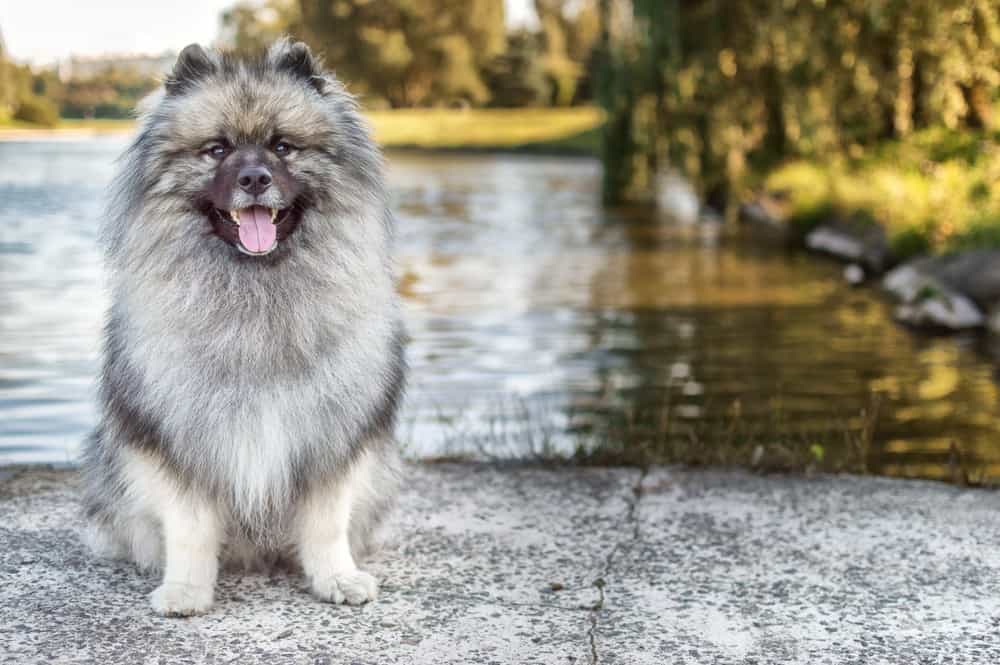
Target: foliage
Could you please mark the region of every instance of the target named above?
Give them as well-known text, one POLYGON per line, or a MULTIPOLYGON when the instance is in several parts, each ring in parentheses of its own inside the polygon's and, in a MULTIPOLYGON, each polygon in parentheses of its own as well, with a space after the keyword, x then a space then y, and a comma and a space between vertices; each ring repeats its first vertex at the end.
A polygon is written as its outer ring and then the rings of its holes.
POLYGON ((220 25, 219 45, 225 49, 241 55, 255 55, 263 52, 277 39, 287 34, 300 34, 298 4, 292 0, 272 0, 268 2, 242 0, 221 14, 220 25))
POLYGON ((604 71, 613 78, 627 77, 628 83, 612 82, 619 90, 605 105, 624 106, 631 119, 629 154, 615 159, 634 164, 632 178, 608 195, 611 200, 626 198, 649 189, 658 162, 669 161, 693 178, 707 197, 730 194, 752 169, 764 170, 790 157, 809 158, 868 149, 883 140, 904 138, 919 130, 939 125, 951 130, 989 128, 994 121, 992 107, 1000 75, 1000 6, 991 0, 789 0, 778 2, 705 0, 601 0, 612 7, 604 15, 610 36, 609 57, 616 63, 604 71))
POLYGON ((2 32, 0 32, 0 121, 9 118, 12 114, 16 100, 13 77, 12 66, 7 57, 5 43, 3 39, 2 32))
POLYGON ((25 123, 49 126, 57 124, 60 116, 72 118, 128 118, 140 98, 155 88, 159 82, 153 77, 141 74, 133 69, 110 66, 105 70, 83 79, 77 78, 62 82, 54 69, 34 70, 27 65, 18 65, 7 59, 0 40, 0 120, 14 119, 25 123))
POLYGON ((110 67, 101 73, 84 79, 72 79, 64 83, 61 90, 53 94, 60 104, 62 117, 70 118, 126 118, 131 116, 138 101, 157 86, 158 82, 155 78, 143 75, 131 69, 115 67, 110 67))
POLYGON ((508 36, 506 51, 490 60, 484 70, 484 80, 491 93, 490 105, 494 107, 509 108, 542 106, 547 104, 552 97, 551 86, 542 63, 542 46, 536 35, 525 31, 519 31, 508 36))
POLYGON ((789 198, 791 220, 798 224, 825 221, 837 210, 843 213, 862 213, 886 226, 895 253, 902 258, 929 251, 945 251, 968 247, 1000 247, 1000 148, 990 134, 980 131, 933 128, 919 131, 904 139, 883 142, 868 150, 855 151, 855 158, 830 159, 826 157, 804 158, 791 161, 775 169, 764 181, 766 189, 783 192, 789 198))
POLYGON ((541 28, 541 39, 542 45, 540 63, 550 83, 552 96, 548 102, 558 106, 568 106, 580 98, 579 91, 589 83, 586 67, 589 63, 590 55, 599 35, 599 24, 596 4, 592 2, 581 3, 572 13, 567 7, 567 3, 562 0, 535 0, 535 6, 541 28))
POLYGON ((52 101, 32 94, 20 100, 13 115, 13 119, 45 127, 54 127, 59 121, 58 109, 52 101))
POLYGON ((503 5, 493 0, 387 0, 379 2, 336 0, 298 0, 301 36, 322 52, 341 78, 351 83, 353 88, 371 98, 382 99, 392 107, 457 103, 481 104, 489 100, 489 93, 479 73, 488 61, 503 51, 505 40, 503 5))
POLYGON ((368 107, 483 106, 505 107, 582 104, 589 100, 592 51, 599 29, 595 0, 534 0, 541 23, 537 31, 518 30, 507 35, 501 0, 245 0, 223 13, 220 45, 240 53, 257 53, 275 38, 285 33, 307 41, 354 91, 362 94, 368 107))

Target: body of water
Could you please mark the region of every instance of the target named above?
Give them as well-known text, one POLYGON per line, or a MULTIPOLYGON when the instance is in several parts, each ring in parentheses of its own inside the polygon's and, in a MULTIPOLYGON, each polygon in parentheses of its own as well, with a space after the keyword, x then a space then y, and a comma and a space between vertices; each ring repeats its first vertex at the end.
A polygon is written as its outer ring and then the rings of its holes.
MULTIPOLYGON (((862 458, 871 471, 897 475, 951 477, 957 460, 993 478, 1000 472, 1000 406, 993 365, 977 337, 919 338, 896 326, 875 293, 844 286, 837 267, 799 253, 790 254, 714 228, 683 226, 649 213, 605 212, 599 205, 599 164, 585 159, 400 154, 390 156, 390 178, 398 214, 398 261, 409 332, 412 381, 399 436, 411 455, 422 457, 470 453, 498 456, 568 453, 621 437, 620 444, 659 449, 682 444, 686 451, 752 442, 769 456, 807 451, 818 457, 862 458)), ((111 137, 73 141, 0 142, 0 462, 70 462, 97 416, 93 397, 104 306, 96 233, 105 188, 125 139, 111 137)))

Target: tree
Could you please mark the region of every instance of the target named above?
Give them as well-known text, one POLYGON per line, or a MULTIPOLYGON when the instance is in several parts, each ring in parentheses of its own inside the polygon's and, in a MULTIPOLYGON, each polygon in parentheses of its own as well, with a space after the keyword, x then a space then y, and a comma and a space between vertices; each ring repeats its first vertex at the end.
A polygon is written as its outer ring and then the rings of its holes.
POLYGON ((647 196, 656 170, 669 166, 683 169, 708 199, 727 200, 750 164, 759 168, 790 156, 826 154, 838 151, 852 153, 883 140, 903 137, 915 129, 934 124, 955 128, 990 129, 1000 76, 1000 5, 989 0, 602 0, 602 29, 609 42, 602 47, 601 98, 610 118, 606 126, 606 168, 619 174, 607 180, 605 197, 610 201, 647 196), (614 30, 615 12, 632 17, 628 30, 614 30))
POLYGON ((383 99, 393 106, 438 105, 462 101, 478 104, 488 101, 489 92, 482 79, 483 69, 505 48, 505 29, 502 3, 491 0, 384 0, 377 2, 338 0, 298 0, 303 34, 316 49, 325 54, 328 63, 335 68, 339 76, 360 92, 383 99))
POLYGON ((535 8, 540 22, 543 51, 542 63, 554 94, 552 101, 553 105, 564 106, 577 102, 586 95, 581 95, 581 87, 589 94, 589 73, 587 68, 592 62, 591 56, 599 35, 600 27, 596 0, 586 0, 575 3, 567 3, 562 0, 535 0, 535 8))
POLYGON ((547 105, 552 97, 551 87, 542 62, 542 48, 537 34, 522 30, 509 35, 506 51, 495 57, 485 68, 484 79, 490 91, 492 106, 509 108, 541 106, 547 105))
POLYGON ((242 55, 251 55, 265 52, 274 41, 284 35, 300 35, 298 5, 290 0, 271 0, 267 2, 244 0, 221 13, 220 22, 221 26, 219 40, 220 47, 242 55))
POLYGON ((15 102, 11 69, 11 65, 8 60, 5 41, 4 42, 2 31, 0 31, 0 119, 4 119, 10 117, 13 113, 15 102))

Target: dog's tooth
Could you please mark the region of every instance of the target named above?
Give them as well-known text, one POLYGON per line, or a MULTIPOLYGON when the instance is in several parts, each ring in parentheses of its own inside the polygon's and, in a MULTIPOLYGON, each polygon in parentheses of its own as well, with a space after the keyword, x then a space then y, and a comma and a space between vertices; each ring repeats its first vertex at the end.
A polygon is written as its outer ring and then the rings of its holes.
POLYGON ((238 225, 240 225, 239 209, 232 209, 231 211, 230 209, 230 214, 233 221, 238 225))
POLYGON ((278 209, 271 209, 271 220, 272 224, 275 223, 276 218, 278 213, 278 209))

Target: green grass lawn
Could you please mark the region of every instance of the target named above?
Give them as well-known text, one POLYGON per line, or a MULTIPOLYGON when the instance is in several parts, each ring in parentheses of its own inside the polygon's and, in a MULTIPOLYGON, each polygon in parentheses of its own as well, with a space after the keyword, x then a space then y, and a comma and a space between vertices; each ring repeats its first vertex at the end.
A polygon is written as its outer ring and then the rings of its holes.
POLYGON ((63 130, 86 130, 100 132, 126 131, 132 128, 135 123, 130 119, 61 119, 56 127, 48 127, 11 119, 0 119, 0 130, 58 131, 63 130))
POLYGON ((885 226, 895 251, 902 258, 925 251, 942 252, 969 247, 1000 247, 1000 134, 936 128, 920 131, 905 140, 889 142, 851 156, 789 162, 768 175, 765 181, 765 189, 785 191, 790 197, 791 222, 808 227, 837 212, 879 222, 885 226))
MULTIPOLYGON (((367 114, 373 126, 377 140, 387 148, 405 148, 435 150, 495 150, 548 153, 596 154, 599 146, 599 130, 603 117, 601 111, 592 107, 558 109, 407 109, 371 112, 367 114)), ((121 131, 130 129, 134 124, 132 120, 63 119, 53 131, 66 130, 121 131)), ((0 121, 0 130, 45 130, 40 127, 15 121, 0 121)))
POLYGON ((131 119, 61 119, 58 128, 63 129, 69 129, 92 130, 99 132, 106 131, 127 131, 132 129, 135 125, 135 121, 131 119))
POLYGON ((372 112, 368 114, 378 140, 386 147, 396 148, 502 150, 596 154, 599 146, 599 129, 603 119, 602 111, 592 107, 560 109, 472 109, 462 110, 410 109, 372 112))

